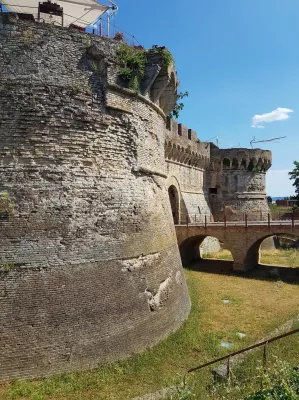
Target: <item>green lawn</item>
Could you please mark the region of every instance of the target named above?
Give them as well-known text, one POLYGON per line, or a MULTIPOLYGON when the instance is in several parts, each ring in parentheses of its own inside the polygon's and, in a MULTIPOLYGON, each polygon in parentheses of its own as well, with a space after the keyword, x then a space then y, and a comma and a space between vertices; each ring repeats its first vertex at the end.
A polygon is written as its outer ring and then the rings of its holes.
MULTIPOLYGON (((279 250, 262 250, 260 254, 260 264, 271 265, 291 267, 299 267, 299 249, 281 249, 279 250)), ((232 255, 230 251, 225 249, 222 249, 216 253, 210 254, 212 253, 204 254, 203 258, 207 259, 224 260, 228 260, 232 261, 233 259, 232 255)))

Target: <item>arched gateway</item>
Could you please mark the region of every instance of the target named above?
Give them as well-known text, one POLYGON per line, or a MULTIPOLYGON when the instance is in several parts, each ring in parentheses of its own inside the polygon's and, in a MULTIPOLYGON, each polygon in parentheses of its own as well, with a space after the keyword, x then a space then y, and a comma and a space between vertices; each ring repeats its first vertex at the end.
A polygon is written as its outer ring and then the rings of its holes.
POLYGON ((179 223, 180 215, 179 196, 179 194, 177 188, 173 185, 171 185, 168 190, 168 193, 170 201, 172 214, 174 222, 174 224, 178 224, 179 223))

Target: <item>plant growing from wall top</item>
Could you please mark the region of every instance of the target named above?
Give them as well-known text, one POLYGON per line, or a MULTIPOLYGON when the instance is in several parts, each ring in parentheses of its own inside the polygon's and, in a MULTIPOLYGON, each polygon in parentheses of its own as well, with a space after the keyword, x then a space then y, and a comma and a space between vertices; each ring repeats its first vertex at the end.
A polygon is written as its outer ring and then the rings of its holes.
POLYGON ((170 53, 168 49, 164 48, 161 52, 162 58, 162 70, 166 70, 167 71, 169 67, 174 61, 172 54, 170 53))
POLYGON ((178 119, 179 117, 180 111, 182 111, 184 107, 184 103, 180 102, 180 100, 188 96, 189 95, 187 91, 185 93, 181 92, 180 91, 177 95, 177 101, 174 107, 174 108, 169 115, 170 118, 174 118, 178 119))
POLYGON ((132 48, 127 45, 123 44, 117 50, 117 62, 120 67, 118 76, 121 80, 127 84, 128 88, 135 91, 139 91, 141 81, 144 76, 145 72, 145 68, 147 60, 147 55, 145 50, 137 50, 132 48))

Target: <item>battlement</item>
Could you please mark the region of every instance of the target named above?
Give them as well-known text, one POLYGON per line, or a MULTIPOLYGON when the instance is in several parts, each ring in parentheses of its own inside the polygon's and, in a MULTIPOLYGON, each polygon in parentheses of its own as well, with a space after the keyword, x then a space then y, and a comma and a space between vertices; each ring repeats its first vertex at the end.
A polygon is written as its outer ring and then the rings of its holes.
POLYGON ((259 149, 236 148, 226 149, 220 149, 212 143, 211 146, 211 159, 210 170, 214 171, 235 170, 246 170, 254 172, 265 172, 271 167, 272 163, 272 155, 271 151, 259 149))
POLYGON ((175 120, 168 117, 166 122, 165 141, 165 156, 166 160, 171 160, 202 169, 206 169, 210 163, 210 143, 206 142, 200 142, 194 130, 188 128, 184 125, 179 123, 175 120))
POLYGON ((175 136, 178 136, 186 140, 186 143, 190 144, 190 141, 198 143, 200 143, 201 142, 197 139, 197 135, 195 131, 178 122, 172 118, 168 117, 167 118, 166 125, 166 129, 175 136))

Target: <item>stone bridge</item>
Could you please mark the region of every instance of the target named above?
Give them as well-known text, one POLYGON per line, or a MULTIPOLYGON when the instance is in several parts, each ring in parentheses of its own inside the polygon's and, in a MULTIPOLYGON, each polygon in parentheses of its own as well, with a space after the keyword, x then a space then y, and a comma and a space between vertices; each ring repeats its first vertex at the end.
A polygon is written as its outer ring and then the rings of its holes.
POLYGON ((199 247, 205 238, 209 236, 217 238, 223 244, 225 248, 231 251, 234 261, 234 270, 245 271, 255 267, 259 262, 259 252, 260 246, 264 239, 271 236, 285 234, 299 236, 299 226, 298 221, 277 221, 272 223, 259 222, 251 223, 245 226, 244 222, 230 223, 226 224, 222 223, 211 223, 206 225, 202 224, 198 225, 194 224, 190 225, 176 225, 176 232, 183 265, 187 265, 201 258, 199 247))

